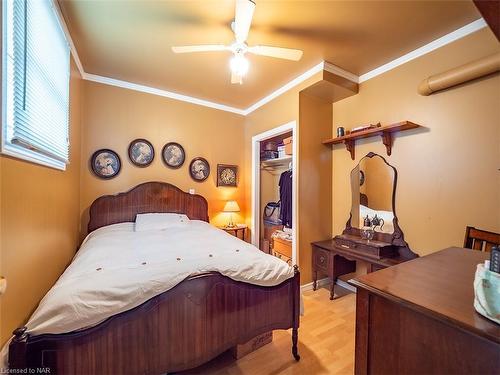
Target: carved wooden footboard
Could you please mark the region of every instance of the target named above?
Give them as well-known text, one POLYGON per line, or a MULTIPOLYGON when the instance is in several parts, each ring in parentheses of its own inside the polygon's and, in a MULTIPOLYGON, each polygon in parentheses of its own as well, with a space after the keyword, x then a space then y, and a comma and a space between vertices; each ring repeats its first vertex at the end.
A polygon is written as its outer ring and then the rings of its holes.
POLYGON ((20 329, 11 344, 9 360, 11 368, 50 368, 52 373, 69 374, 157 374, 190 369, 206 362, 235 345, 244 343, 258 335, 271 330, 293 328, 292 353, 298 361, 297 344, 297 335, 299 323, 299 274, 296 269, 295 276, 274 287, 261 287, 232 280, 217 273, 211 273, 189 278, 170 290, 129 311, 119 314, 92 328, 65 334, 52 334, 29 336, 20 329))

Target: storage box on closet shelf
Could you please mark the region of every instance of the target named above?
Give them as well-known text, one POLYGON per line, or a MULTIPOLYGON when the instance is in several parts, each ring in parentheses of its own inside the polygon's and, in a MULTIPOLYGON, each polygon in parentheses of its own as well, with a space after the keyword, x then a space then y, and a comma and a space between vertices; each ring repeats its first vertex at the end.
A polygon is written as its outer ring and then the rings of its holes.
POLYGON ((280 145, 277 147, 278 153, 278 158, 283 158, 287 156, 285 152, 285 145, 280 145))

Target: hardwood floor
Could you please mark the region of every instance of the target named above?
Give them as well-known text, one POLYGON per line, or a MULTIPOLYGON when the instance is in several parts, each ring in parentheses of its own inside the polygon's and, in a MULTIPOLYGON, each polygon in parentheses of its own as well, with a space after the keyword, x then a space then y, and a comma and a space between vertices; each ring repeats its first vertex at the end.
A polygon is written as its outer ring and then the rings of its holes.
POLYGON ((291 354, 291 331, 274 331, 273 342, 251 353, 239 360, 234 360, 230 353, 225 353, 199 368, 182 373, 182 375, 193 374, 242 375, 254 375, 303 374, 311 375, 322 374, 352 374, 354 367, 355 303, 355 294, 349 293, 344 289, 336 287, 336 295, 343 296, 333 301, 329 301, 329 292, 327 288, 321 288, 314 292, 309 290, 303 294, 305 313, 301 320, 299 332, 299 353, 302 359, 296 363, 291 354))

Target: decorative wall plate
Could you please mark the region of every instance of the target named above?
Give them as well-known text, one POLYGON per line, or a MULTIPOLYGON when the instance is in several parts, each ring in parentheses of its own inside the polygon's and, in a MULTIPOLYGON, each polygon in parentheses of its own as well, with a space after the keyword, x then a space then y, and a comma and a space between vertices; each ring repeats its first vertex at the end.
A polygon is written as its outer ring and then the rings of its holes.
POLYGON ((134 139, 130 144, 128 149, 128 153, 130 161, 135 165, 139 167, 145 167, 151 164, 155 156, 154 149, 153 145, 148 141, 144 139, 134 139))
POLYGON ((181 167, 185 161, 185 152, 183 147, 179 143, 173 142, 169 142, 163 147, 162 152, 162 158, 164 162, 168 167, 176 169, 181 167))
POLYGON ((192 160, 189 167, 189 172, 192 179, 198 182, 201 182, 205 180, 209 177, 210 173, 210 166, 207 160, 201 157, 197 157, 192 160))
POLYGON ((93 153, 90 160, 90 166, 92 170, 96 176, 102 179, 109 179, 113 178, 118 175, 121 169, 121 162, 120 158, 117 153, 109 149, 100 149, 93 153))
POLYGON ((224 186, 237 187, 237 175, 238 167, 235 165, 217 164, 217 186, 224 186))

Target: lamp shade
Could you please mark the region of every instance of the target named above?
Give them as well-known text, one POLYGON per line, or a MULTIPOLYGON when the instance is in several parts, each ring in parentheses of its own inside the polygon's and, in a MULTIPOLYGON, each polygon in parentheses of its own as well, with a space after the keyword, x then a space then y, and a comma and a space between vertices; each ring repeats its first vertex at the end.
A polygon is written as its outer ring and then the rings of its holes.
POLYGON ((224 207, 223 212, 239 212, 240 210, 240 208, 237 202, 233 200, 229 200, 231 201, 227 201, 224 207))

